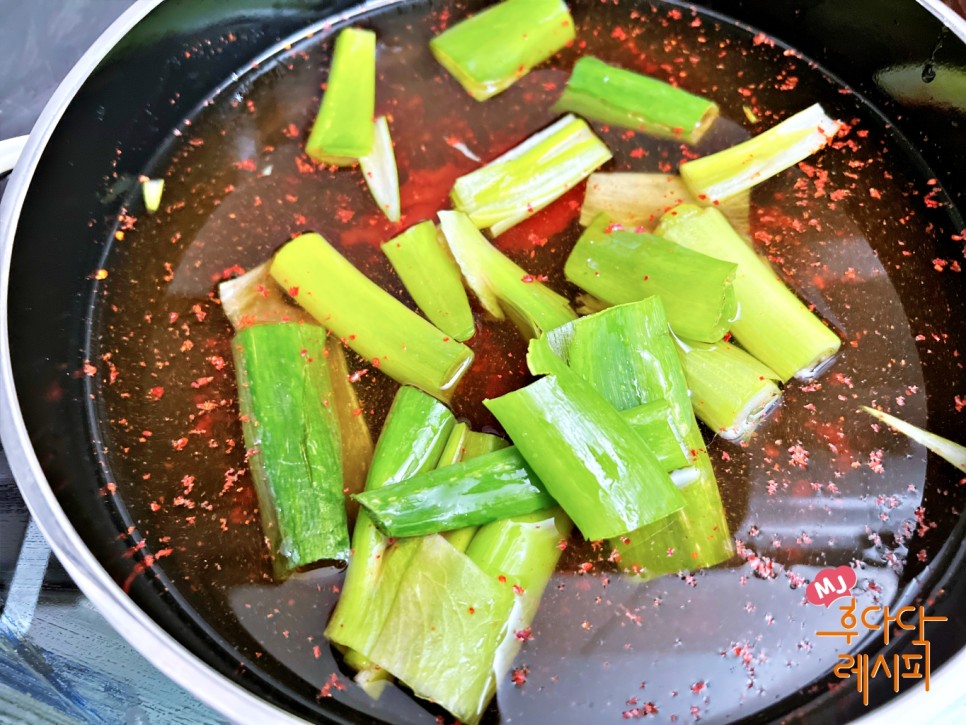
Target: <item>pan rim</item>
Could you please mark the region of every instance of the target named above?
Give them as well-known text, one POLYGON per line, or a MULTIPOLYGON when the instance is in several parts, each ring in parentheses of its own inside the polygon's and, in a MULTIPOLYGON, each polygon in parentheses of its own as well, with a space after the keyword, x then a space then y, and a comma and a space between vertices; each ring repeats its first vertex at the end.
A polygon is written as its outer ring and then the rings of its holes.
MULTIPOLYGON (((302 722, 299 718, 257 696, 210 666, 153 621, 120 587, 88 549, 66 515, 43 472, 27 432, 13 378, 8 324, 9 304, 9 278, 14 240, 20 214, 38 163, 64 112, 88 77, 118 42, 164 0, 136 0, 89 48, 58 87, 32 129, 28 143, 0 201, 0 407, 10 412, 0 420, 0 437, 17 484, 32 517, 73 580, 122 637, 171 680, 216 711, 236 722, 302 722), (206 678, 204 689, 197 686, 200 678, 206 678)), ((857 720, 865 724, 887 716, 924 715, 921 684, 857 720)), ((957 690, 953 685, 966 674, 966 647, 944 663, 932 677, 933 690, 941 683, 952 695, 948 703, 955 702, 957 690)), ((966 44, 966 21, 938 0, 916 1, 966 44)))

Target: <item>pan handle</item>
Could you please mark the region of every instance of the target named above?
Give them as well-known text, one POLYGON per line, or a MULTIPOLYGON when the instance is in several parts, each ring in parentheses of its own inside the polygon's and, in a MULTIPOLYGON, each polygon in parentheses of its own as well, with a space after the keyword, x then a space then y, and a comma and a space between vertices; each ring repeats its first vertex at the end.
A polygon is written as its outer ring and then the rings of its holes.
POLYGON ((4 140, 0 140, 0 177, 2 177, 12 170, 21 153, 27 142, 28 136, 25 135, 4 140))

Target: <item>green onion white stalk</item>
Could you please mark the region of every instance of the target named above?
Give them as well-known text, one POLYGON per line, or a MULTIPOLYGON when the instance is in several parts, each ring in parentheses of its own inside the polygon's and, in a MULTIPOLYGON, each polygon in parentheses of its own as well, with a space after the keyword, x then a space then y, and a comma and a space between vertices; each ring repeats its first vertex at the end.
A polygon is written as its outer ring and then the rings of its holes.
POLYGON ((776 373, 743 350, 727 342, 706 343, 677 338, 677 347, 691 395, 691 400, 697 417, 716 434, 727 440, 743 440, 748 438, 758 426, 781 402, 781 392, 775 382, 780 379, 776 373))
POLYGON ((401 217, 400 191, 397 167, 388 121, 385 116, 379 116, 374 123, 374 138, 371 152, 359 159, 361 170, 371 194, 380 209, 391 222, 398 222, 401 217))
POLYGON ((341 461, 339 423, 333 407, 332 387, 325 355, 326 331, 319 326, 289 323, 251 326, 238 333, 232 341, 238 385, 239 404, 246 448, 254 452, 248 460, 259 501, 263 530, 271 546, 276 576, 283 577, 297 569, 320 561, 349 560, 349 540, 341 461))
POLYGON ((692 194, 703 203, 715 203, 748 189, 793 166, 824 147, 839 131, 840 123, 828 116, 819 104, 813 104, 764 132, 730 148, 682 164, 679 171, 692 194))
POLYGON ((567 115, 485 166, 458 178, 450 194, 454 208, 467 214, 478 228, 488 228, 493 235, 498 235, 543 209, 589 175, 612 157, 611 152, 583 120, 567 115))
POLYGON ((704 208, 682 205, 664 215, 655 233, 693 250, 735 263, 739 266, 733 284, 739 307, 739 317, 731 326, 731 332, 744 349, 779 375, 783 383, 793 377, 808 379, 815 376, 829 364, 841 345, 838 335, 809 310, 784 283, 765 260, 734 231, 720 211, 712 207, 704 208))
POLYGON ((525 337, 532 337, 577 318, 566 299, 556 293, 505 256, 486 239, 464 213, 442 210, 438 213, 440 228, 469 288, 474 292, 483 308, 497 319, 510 318, 525 337))
POLYGON ((564 0, 505 0, 454 25, 430 41, 430 50, 439 63, 453 75, 474 99, 483 101, 503 91, 539 64, 573 41, 575 37, 574 23, 564 0))
POLYGON ((929 432, 877 409, 862 405, 861 410, 865 412, 918 443, 960 470, 966 472, 966 447, 929 432))
MULTIPOLYGON (((627 172, 594 172, 588 179, 580 219, 580 225, 589 226, 600 213, 605 213, 616 222, 631 230, 653 231, 664 213, 681 204, 699 204, 698 200, 689 191, 680 176, 661 173, 627 172)), ((717 205, 734 227, 745 239, 750 237, 750 191, 745 190, 736 194, 717 205)))
POLYGON ((146 178, 141 181, 142 187, 142 193, 146 211, 150 214, 156 213, 160 207, 165 183, 164 179, 154 179, 146 178))

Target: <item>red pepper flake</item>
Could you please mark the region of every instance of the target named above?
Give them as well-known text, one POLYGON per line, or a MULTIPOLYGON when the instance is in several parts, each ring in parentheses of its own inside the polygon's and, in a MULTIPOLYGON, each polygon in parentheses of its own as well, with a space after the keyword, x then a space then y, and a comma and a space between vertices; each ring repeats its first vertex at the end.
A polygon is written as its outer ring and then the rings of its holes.
POLYGON ((97 374, 97 368, 88 361, 85 361, 82 367, 82 371, 85 376, 91 377, 97 374))
POLYGON ((533 639, 532 628, 529 626, 524 629, 514 631, 514 635, 517 640, 525 642, 533 639))
POLYGON ((165 391, 163 386, 156 386, 151 388, 148 392, 148 398, 152 400, 160 400, 163 396, 165 391))
POLYGON ((619 26, 614 28, 611 34, 611 38, 622 41, 627 39, 627 33, 619 26))
MULTIPOLYGON (((298 173, 303 174, 311 174, 315 172, 316 168, 314 165, 301 156, 296 156, 294 160, 298 173)), ((256 206, 260 205, 260 202, 256 202, 256 206)))
POLYGON ((474 615, 476 610, 475 611, 475 607, 471 606, 468 608, 468 612, 470 615, 474 615))
POLYGON ((208 356, 207 361, 217 370, 223 370, 226 364, 224 359, 220 356, 214 355, 216 356, 208 356))
POLYGON ((325 685, 320 689, 319 696, 321 698, 327 698, 332 697, 331 691, 333 687, 338 691, 343 691, 347 688, 340 680, 336 673, 331 673, 325 685))
POLYGON ((511 676, 512 681, 516 687, 521 687, 527 682, 528 669, 527 665, 523 665, 514 669, 511 676))
POLYGON ((514 594, 519 596, 524 594, 525 593, 525 589, 519 585, 518 584, 514 584, 512 588, 513 588, 513 590, 514 594))
POLYGON ((172 446, 175 450, 179 451, 183 450, 188 443, 188 438, 184 437, 180 437, 179 439, 172 441, 172 446))
POLYGON ((190 386, 195 389, 198 389, 205 386, 209 384, 215 379, 212 375, 207 377, 201 377, 190 383, 190 386))
POLYGON ((256 165, 254 159, 249 158, 237 161, 233 164, 237 169, 244 171, 256 171, 256 165))
POLYGON ((338 217, 340 221, 344 223, 348 223, 355 215, 355 211, 348 209, 341 209, 336 212, 336 216, 338 217))
POLYGON ((875 188, 870 187, 868 191, 870 196, 871 197, 875 199, 881 199, 881 195, 879 191, 875 188))
POLYGON ((506 583, 507 579, 508 578, 504 575, 502 574, 498 576, 498 580, 500 584, 506 583))
POLYGON ((290 123, 283 131, 283 134, 287 137, 293 139, 299 137, 299 129, 294 123, 290 123))
POLYGON ((706 683, 703 681, 699 681, 692 684, 690 688, 693 694, 697 695, 704 691, 706 687, 706 683))
POLYGON ((289 296, 294 298, 298 296, 299 294, 299 287, 297 286, 293 286, 288 289, 288 292, 289 296))
POLYGON ((579 565, 579 570, 583 573, 590 573, 593 569, 593 564, 590 562, 584 562, 579 565))
POLYGON ((201 305, 196 303, 191 307, 192 311, 195 315, 196 319, 200 322, 206 318, 207 314, 202 308, 201 305))

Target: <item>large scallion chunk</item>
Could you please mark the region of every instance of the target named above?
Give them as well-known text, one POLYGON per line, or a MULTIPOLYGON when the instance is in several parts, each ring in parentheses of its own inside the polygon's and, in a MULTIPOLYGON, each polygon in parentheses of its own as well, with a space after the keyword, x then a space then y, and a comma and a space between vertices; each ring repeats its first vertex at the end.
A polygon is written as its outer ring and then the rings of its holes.
POLYGON ((469 287, 477 297, 485 310, 498 319, 509 317, 525 337, 532 337, 573 320, 577 316, 566 300, 504 255, 485 238, 464 213, 441 210, 438 214, 442 233, 469 287))
POLYGON ((723 340, 712 344, 678 339, 678 350, 690 391, 695 413, 714 433, 727 440, 741 440, 747 438, 780 402, 781 392, 775 383, 779 379, 776 373, 741 349, 723 340))
POLYGON ((435 225, 429 220, 414 226, 382 245, 382 249, 418 306, 432 323, 447 334, 460 341, 468 340, 475 332, 474 318, 461 277, 460 269, 451 256, 444 240, 440 239, 435 225))
POLYGON ((507 673, 523 644, 525 634, 532 623, 544 591, 551 580, 562 551, 561 542, 568 537, 573 525, 559 507, 531 514, 504 519, 481 528, 466 552, 467 556, 485 572, 503 585, 510 588, 515 594, 513 606, 504 628, 504 636, 493 663, 490 680, 480 701, 484 707, 494 694, 497 682, 507 673))
POLYGON ((385 116, 379 116, 374 123, 374 137, 372 150, 366 155, 359 158, 360 167, 370 192, 380 209, 391 222, 398 222, 401 217, 401 206, 398 173, 388 122, 385 116))
MULTIPOLYGON (((663 214, 681 204, 699 204, 698 200, 689 191, 680 176, 662 173, 630 172, 596 172, 588 178, 580 218, 580 225, 589 226, 601 213, 605 213, 615 222, 633 230, 653 231, 663 214)), ((750 234, 750 191, 743 191, 721 202, 717 207, 722 211, 738 233, 747 238, 750 234)))
POLYGON ((828 116, 819 104, 813 104, 762 133, 733 147, 682 164, 679 172, 693 195, 703 202, 715 203, 748 189, 796 164, 822 148, 838 133, 840 123, 828 116))
MULTIPOLYGON (((328 366, 333 395, 333 405, 339 421, 344 488, 349 495, 363 490, 373 450, 372 436, 353 384, 349 381, 349 372, 344 347, 338 340, 330 335, 326 340, 325 356, 328 366)), ((234 279, 220 283, 218 289, 223 310, 237 332, 253 325, 273 324, 285 322, 314 323, 313 318, 298 306, 294 305, 271 276, 267 261, 234 279)), ((350 520, 356 507, 354 501, 348 500, 350 520)))
POLYGON ((808 309, 784 283, 765 260, 735 232, 721 213, 712 207, 702 209, 691 205, 682 205, 664 215, 656 233, 693 250, 735 263, 739 267, 733 284, 740 309, 739 318, 731 325, 731 332, 744 349, 779 375, 783 382, 793 377, 804 379, 812 377, 826 365, 839 349, 841 342, 837 334, 808 309))
MULTIPOLYGON (((383 533, 395 537, 426 535, 490 523, 504 517, 528 514, 554 503, 544 486, 515 447, 507 447, 503 439, 469 431, 463 423, 454 429, 437 469, 418 474, 387 489, 369 490, 355 497, 383 533), (452 450, 459 445, 465 445, 463 458, 455 457, 452 450), (480 442, 474 445, 474 435, 480 442)), ((619 414, 644 441, 673 481, 693 480, 697 473, 693 468, 688 444, 677 429, 670 406, 663 400, 656 401, 623 411, 619 414)))
POLYGON ((355 28, 348 28, 341 31, 335 41, 330 70, 319 111, 306 143, 306 153, 318 162, 342 166, 350 165, 372 152, 374 139, 376 36, 372 31, 355 28))
POLYGON ((415 386, 436 397, 445 400, 472 361, 473 353, 469 348, 451 338, 405 306, 366 277, 318 234, 306 233, 292 240, 278 251, 271 265, 272 276, 298 303, 358 354, 398 382, 415 386))
POLYGON ((485 166, 457 179, 451 193, 454 208, 467 214, 478 228, 488 228, 493 235, 498 235, 546 207, 612 157, 611 152, 583 120, 567 115, 485 166))
POLYGON ((666 575, 707 568, 728 560, 734 553, 733 545, 711 461, 696 424, 686 439, 694 453, 694 466, 698 472, 698 479, 680 489, 685 501, 684 508, 666 519, 609 541, 619 555, 619 567, 642 582, 666 575))
POLYGON ((439 535, 404 542, 415 550, 400 580, 398 593, 370 657, 374 662, 410 687, 417 696, 436 702, 465 723, 472 725, 478 721, 489 700, 490 686, 497 652, 505 637, 505 629, 514 607, 513 589, 482 569, 439 535))
POLYGON ((277 577, 322 560, 348 560, 349 542, 342 472, 338 420, 332 406, 333 392, 325 357, 326 331, 316 325, 290 324, 255 325, 239 332, 233 340, 239 398, 246 448, 254 452, 248 462, 258 495, 264 533, 270 542, 277 577))
POLYGON ((659 80, 608 64, 592 56, 584 56, 576 62, 563 94, 554 107, 557 112, 573 112, 591 120, 639 131, 662 138, 680 139, 688 143, 697 143, 718 117, 719 111, 717 104, 659 80))
POLYGON ((453 75, 474 99, 483 101, 503 91, 539 64, 573 41, 575 36, 574 24, 564 0, 504 0, 446 30, 430 42, 430 49, 437 61, 453 75))
MULTIPOLYGON (((389 541, 372 523, 364 511, 360 511, 352 538, 353 557, 348 568, 339 601, 325 632, 330 640, 357 653, 362 659, 369 658, 393 601, 408 558, 414 553, 414 549, 390 545, 389 541)), ((376 491, 435 467, 440 459, 455 423, 452 413, 444 405, 413 387, 402 386, 397 393, 377 443, 366 487, 368 491, 376 491)))
POLYGON ((659 298, 651 297, 640 302, 618 306, 581 319, 531 343, 527 361, 544 366, 553 365, 553 358, 569 363, 574 372, 589 382, 605 399, 628 415, 638 406, 666 400, 679 435, 683 435, 699 478, 680 489, 686 503, 682 509, 668 517, 610 541, 622 556, 621 568, 638 575, 641 581, 667 573, 709 567, 728 559, 734 553, 713 469, 692 410, 685 376, 659 298), (599 341, 615 334, 619 338, 604 348, 599 341), (606 354, 592 355, 595 344, 606 350, 606 354))
MULTIPOLYGON (((681 507, 683 498, 644 441, 590 385, 565 368, 557 370, 522 389, 483 402, 500 422, 524 458, 559 504, 588 539, 595 540, 620 535, 669 515, 681 507)), ((548 372, 538 368, 535 373, 548 372)))
POLYGON ((615 226, 607 216, 601 214, 582 234, 567 260, 564 271, 566 278, 602 301, 617 304, 632 302, 656 295, 662 299, 669 324, 676 334, 698 340, 712 342, 721 340, 738 313, 733 281, 738 267, 733 263, 720 260, 655 235, 631 232, 615 226))

